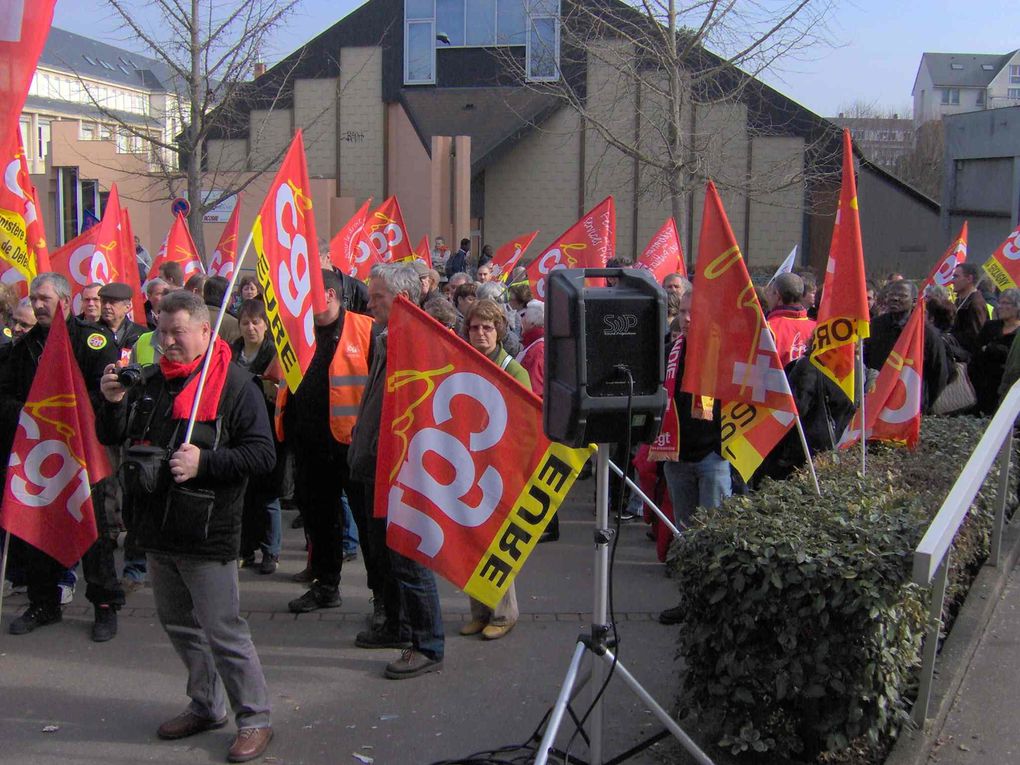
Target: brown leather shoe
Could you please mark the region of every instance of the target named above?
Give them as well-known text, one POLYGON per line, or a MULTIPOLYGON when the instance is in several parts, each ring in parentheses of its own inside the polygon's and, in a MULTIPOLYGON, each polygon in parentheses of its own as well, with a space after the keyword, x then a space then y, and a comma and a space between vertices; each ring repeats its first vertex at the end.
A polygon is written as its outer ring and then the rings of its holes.
POLYGON ((185 738, 209 730, 221 728, 227 724, 227 717, 225 716, 218 720, 212 720, 200 717, 189 711, 186 711, 160 725, 156 733, 160 739, 171 740, 185 738))
POLYGON ((273 737, 273 731, 271 727, 246 727, 240 729, 228 752, 228 762, 246 762, 262 756, 273 737))

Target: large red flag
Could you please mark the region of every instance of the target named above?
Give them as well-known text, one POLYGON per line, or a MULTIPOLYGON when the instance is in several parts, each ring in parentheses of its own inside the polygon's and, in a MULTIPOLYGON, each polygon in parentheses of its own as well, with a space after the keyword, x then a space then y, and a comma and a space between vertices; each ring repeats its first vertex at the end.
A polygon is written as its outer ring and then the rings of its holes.
POLYGON ((684 257, 678 233, 674 219, 670 216, 649 243, 634 267, 651 271, 656 281, 661 284, 665 278, 671 274, 678 273, 686 278, 687 272, 684 257))
POLYGON ((930 286, 951 287, 954 269, 962 263, 966 262, 968 243, 968 222, 965 220, 958 236, 950 246, 942 257, 935 265, 930 274, 922 284, 920 292, 925 293, 930 286))
POLYGON ((145 301, 135 248, 133 229, 128 209, 124 206, 121 210, 120 240, 121 244, 121 261, 124 278, 120 280, 130 285, 133 290, 132 307, 128 315, 129 319, 143 325, 146 324, 145 301))
POLYGON ((502 245, 495 251, 490 265, 492 269, 493 278, 498 279, 505 282, 539 232, 538 230, 522 235, 502 245))
POLYGON ((326 311, 324 290, 302 132, 298 129, 254 223, 253 241, 257 254, 256 273, 263 290, 269 324, 289 390, 294 393, 298 388, 315 352, 314 313, 326 311))
POLYGON ((34 72, 49 32, 56 0, 0 0, 0 148, 12 145, 12 133, 20 132, 19 117, 24 105, 34 72))
MULTIPOLYGON (((919 440, 921 421, 923 361, 925 322, 925 300, 919 300, 880 372, 873 393, 867 395, 865 410, 866 424, 865 431, 867 440, 888 442, 914 448, 919 440)), ((847 448, 859 440, 861 433, 860 409, 858 410, 840 442, 840 448, 847 448)))
POLYGON ((842 185, 830 247, 823 290, 811 352, 811 362, 824 374, 839 386, 849 400, 854 401, 855 371, 855 343, 870 336, 870 317, 868 305, 858 204, 850 130, 843 129, 843 154, 842 185))
POLYGON ((394 303, 389 321, 386 381, 381 420, 375 503, 379 515, 386 515, 388 547, 436 571, 473 597, 492 606, 498 603, 529 555, 590 454, 589 449, 573 449, 549 441, 543 434, 541 400, 495 364, 401 297, 394 303))
POLYGON ((547 274, 558 268, 604 268, 615 251, 616 220, 614 198, 610 196, 588 211, 583 217, 560 236, 527 267, 528 278, 534 295, 538 300, 544 300, 547 274))
POLYGON ((411 248, 410 241, 396 197, 391 197, 367 216, 360 235, 355 244, 358 262, 399 262, 413 260, 415 256, 411 248))
POLYGON ((722 400, 722 453, 747 481, 763 460, 794 423, 797 410, 790 388, 752 283, 714 184, 707 185, 698 251, 696 285, 693 295, 682 389, 697 396, 710 396, 722 400))
POLYGON ((66 325, 59 310, 51 328, 27 401, 22 410, 12 448, 0 516, 0 526, 69 567, 75 564, 98 537, 93 511, 90 486, 109 476, 111 472, 105 449, 96 441, 94 415, 85 384, 71 348, 66 325))
POLYGON ((46 244, 44 228, 36 190, 30 180, 20 128, 10 133, 8 144, 0 154, 4 160, 4 182, 0 186, 0 271, 0 281, 15 287, 20 297, 26 297, 29 283, 37 274, 51 270, 46 244))
POLYGON ((159 276, 159 269, 166 262, 179 262, 182 268, 185 282, 193 275, 205 273, 205 267, 199 255, 186 220, 182 214, 178 213, 171 227, 150 268, 148 276, 150 280, 159 276))
POLYGON ((221 276, 229 281, 235 268, 238 248, 239 216, 241 205, 241 194, 238 193, 234 209, 211 257, 207 272, 209 276, 221 276))
POLYGON ((355 214, 340 230, 331 240, 329 248, 330 259, 333 265, 343 273, 365 282, 369 277, 371 268, 379 259, 372 256, 372 251, 368 247, 362 252, 357 245, 369 213, 372 198, 370 196, 363 204, 355 214))
POLYGON ((1020 227, 1019 225, 982 266, 985 271, 1000 290, 1015 288, 1020 284, 1020 227))

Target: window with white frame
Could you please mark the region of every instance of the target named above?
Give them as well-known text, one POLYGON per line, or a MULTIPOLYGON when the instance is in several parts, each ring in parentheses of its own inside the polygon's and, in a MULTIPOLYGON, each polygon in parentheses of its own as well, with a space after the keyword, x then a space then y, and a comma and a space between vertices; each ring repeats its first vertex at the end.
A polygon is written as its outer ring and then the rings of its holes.
POLYGON ((435 52, 438 40, 442 48, 510 46, 527 46, 528 79, 546 80, 558 78, 559 28, 559 0, 405 0, 405 37, 404 84, 431 84, 435 82, 435 52))
POLYGON ((1010 79, 1010 83, 1016 84, 1020 83, 1020 65, 1010 65, 1009 70, 1010 79))
POLYGON ((1011 100, 1020 100, 1020 88, 1007 88, 1007 98, 1011 100))
POLYGON ((941 92, 941 103, 944 105, 958 105, 960 93, 959 88, 944 88, 941 92))
POLYGON ((48 155, 48 148, 51 138, 51 125, 49 120, 39 118, 37 126, 37 133, 36 158, 43 159, 48 155))

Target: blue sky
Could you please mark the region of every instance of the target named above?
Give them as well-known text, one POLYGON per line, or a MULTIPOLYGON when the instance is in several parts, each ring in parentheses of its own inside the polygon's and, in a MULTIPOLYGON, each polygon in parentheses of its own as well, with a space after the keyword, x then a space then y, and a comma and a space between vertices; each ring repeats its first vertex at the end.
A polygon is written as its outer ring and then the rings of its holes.
MULTIPOLYGON (((770 84, 822 116, 834 116, 841 106, 860 100, 887 109, 909 112, 912 85, 922 51, 1004 53, 1020 47, 1020 4, 1013 0, 832 0, 835 7, 828 20, 831 46, 813 48, 794 60, 788 60, 766 78, 770 84)), ((293 50, 363 3, 358 0, 304 0, 280 30, 275 44, 266 53, 270 62, 293 50)), ((119 27, 111 11, 95 0, 58 0, 54 24, 123 47, 138 49, 119 27)), ((134 0, 143 18, 149 13, 146 2, 134 0)))

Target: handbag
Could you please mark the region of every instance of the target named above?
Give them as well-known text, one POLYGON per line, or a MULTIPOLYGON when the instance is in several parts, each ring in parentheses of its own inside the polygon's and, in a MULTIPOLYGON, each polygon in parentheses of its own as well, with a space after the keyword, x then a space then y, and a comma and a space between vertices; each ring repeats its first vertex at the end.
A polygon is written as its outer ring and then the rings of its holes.
POLYGON ((937 398, 932 407, 932 412, 937 415, 949 415, 962 412, 973 408, 977 403, 977 398, 975 390, 968 376, 966 364, 957 360, 953 365, 953 372, 950 381, 937 398))

